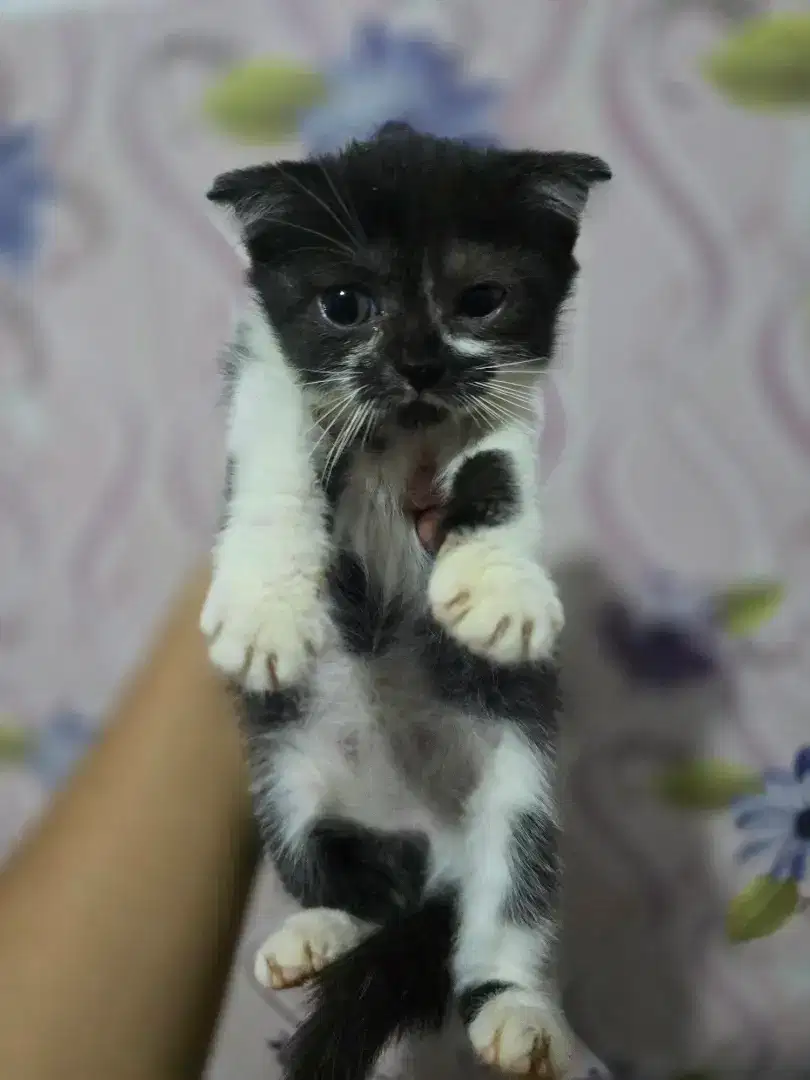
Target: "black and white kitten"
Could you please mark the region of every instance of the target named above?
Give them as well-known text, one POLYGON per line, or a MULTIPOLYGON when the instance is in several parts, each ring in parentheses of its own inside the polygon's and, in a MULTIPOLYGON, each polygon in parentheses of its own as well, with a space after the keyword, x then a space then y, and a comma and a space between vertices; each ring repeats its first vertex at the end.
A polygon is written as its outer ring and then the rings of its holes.
POLYGON ((573 1041, 559 1007, 552 966, 559 868, 554 797, 558 683, 551 653, 564 617, 556 590, 541 562, 535 393, 552 355, 558 318, 578 269, 572 253, 590 187, 611 175, 601 159, 577 154, 481 150, 392 123, 371 140, 331 156, 235 171, 217 178, 209 197, 234 212, 247 254, 252 302, 229 353, 229 462, 226 516, 214 552, 214 577, 201 620, 214 663, 240 682, 258 816, 267 849, 286 887, 304 908, 263 944, 255 972, 265 985, 294 986, 320 972, 319 1006, 294 1045, 288 1076, 362 1077, 390 1036, 407 1027, 438 1023, 455 1000, 479 1057, 508 1071, 557 1076, 568 1060, 573 1041), (435 558, 424 551, 403 505, 410 478, 425 467, 433 471, 443 504, 443 542, 435 558))

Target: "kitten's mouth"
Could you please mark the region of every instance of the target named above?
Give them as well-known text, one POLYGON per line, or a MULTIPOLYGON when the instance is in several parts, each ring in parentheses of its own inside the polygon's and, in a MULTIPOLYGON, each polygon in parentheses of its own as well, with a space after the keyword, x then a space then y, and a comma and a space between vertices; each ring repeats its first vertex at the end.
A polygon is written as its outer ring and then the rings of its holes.
POLYGON ((428 457, 418 463, 408 482, 404 506, 405 511, 412 519, 417 536, 424 547, 429 551, 434 551, 439 547, 441 540, 441 530, 442 500, 436 485, 436 463, 428 457))
POLYGON ((419 399, 398 406, 395 414, 397 423, 403 428, 410 429, 431 426, 440 422, 445 418, 447 411, 444 407, 419 399))

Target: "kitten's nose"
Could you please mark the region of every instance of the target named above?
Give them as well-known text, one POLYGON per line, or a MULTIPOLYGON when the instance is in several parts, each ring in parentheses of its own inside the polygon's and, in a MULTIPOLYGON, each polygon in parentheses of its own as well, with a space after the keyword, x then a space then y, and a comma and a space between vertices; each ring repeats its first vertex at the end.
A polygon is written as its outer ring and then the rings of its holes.
POLYGON ((428 363, 417 361, 412 362, 402 361, 397 366, 397 370, 410 384, 418 393, 434 386, 439 382, 445 373, 445 366, 432 362, 428 363))

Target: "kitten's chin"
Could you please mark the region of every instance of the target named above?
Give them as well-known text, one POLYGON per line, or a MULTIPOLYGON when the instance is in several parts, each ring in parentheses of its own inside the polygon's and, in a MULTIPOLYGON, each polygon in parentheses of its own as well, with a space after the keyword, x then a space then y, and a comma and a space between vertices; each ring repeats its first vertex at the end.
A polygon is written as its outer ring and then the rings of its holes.
POLYGON ((431 426, 440 423, 448 414, 448 410, 444 407, 421 400, 417 400, 398 406, 395 415, 396 422, 400 427, 410 430, 431 426))

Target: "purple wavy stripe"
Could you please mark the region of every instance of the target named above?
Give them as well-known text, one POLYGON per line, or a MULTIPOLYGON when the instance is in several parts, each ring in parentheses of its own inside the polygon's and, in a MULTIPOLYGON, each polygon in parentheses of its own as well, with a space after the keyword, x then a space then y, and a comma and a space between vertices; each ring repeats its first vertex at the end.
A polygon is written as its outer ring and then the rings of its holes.
MULTIPOLYGON (((40 557, 43 535, 39 517, 28 495, 29 488, 10 473, 0 473, 0 519, 2 531, 17 534, 16 542, 20 551, 24 553, 26 564, 36 565, 40 557)), ((0 612, 0 647, 8 647, 22 634, 29 612, 28 597, 21 595, 18 602, 9 610, 0 612)), ((3 576, 12 575, 11 580, 18 580, 17 575, 21 573, 22 567, 3 565, 3 576)))
POLYGON ((626 427, 612 430, 609 436, 606 430, 598 431, 591 439, 582 474, 582 486, 583 498, 599 539, 600 553, 606 551, 612 556, 633 562, 635 571, 641 576, 654 570, 654 564, 642 547, 637 536, 629 527, 611 501, 610 485, 607 481, 614 471, 620 438, 626 434, 626 427))
POLYGON ((609 22, 606 47, 603 51, 600 67, 601 98, 605 117, 621 143, 627 160, 635 164, 650 190, 656 192, 664 210, 681 236, 691 245, 696 269, 693 292, 695 311, 693 337, 711 341, 717 336, 728 311, 731 293, 731 275, 728 256, 722 242, 713 235, 709 219, 676 182, 677 160, 665 160, 647 138, 641 121, 627 90, 625 73, 630 65, 632 41, 637 37, 638 20, 632 15, 622 17, 623 7, 616 5, 616 14, 609 22))
POLYGON ((5 57, 0 56, 0 119, 4 122, 12 122, 15 114, 15 92, 14 65, 7 61, 5 57))
POLYGON ((782 425, 781 430, 806 457, 810 458, 810 402, 801 399, 789 375, 788 331, 794 314, 805 305, 810 288, 806 261, 794 257, 787 260, 787 267, 793 266, 793 272, 786 270, 781 291, 777 292, 763 320, 757 343, 756 364, 760 387, 765 399, 782 425), (794 291, 796 281, 800 284, 802 292, 794 291), (789 280, 790 287, 784 287, 789 280))
POLYGON ((71 211, 79 227, 81 248, 73 247, 58 256, 52 256, 44 275, 55 283, 71 277, 88 261, 104 251, 109 234, 105 208, 98 192, 83 181, 62 177, 59 183, 58 200, 71 211))
POLYGON ((560 463, 566 447, 566 417, 564 404, 558 387, 553 377, 544 380, 542 390, 544 419, 540 441, 540 456, 541 472, 544 482, 547 482, 560 463))
MULTIPOLYGON (((0 287, 0 320, 5 326, 6 332, 18 342, 18 347, 14 361, 19 363, 19 377, 29 390, 36 388, 43 382, 48 366, 48 354, 40 332, 38 319, 31 304, 17 291, 8 291, 0 287)), ((10 367, 7 354, 2 357, 3 367, 10 367)))
POLYGON ((613 797, 600 796, 603 776, 615 779, 626 764, 634 758, 649 761, 651 755, 661 759, 662 763, 677 759, 681 747, 665 743, 649 733, 635 733, 617 737, 583 752, 572 768, 568 777, 568 789, 570 800, 589 821, 591 841, 599 837, 600 847, 616 855, 626 868, 628 876, 640 890, 651 918, 668 919, 674 902, 670 896, 669 882, 664 872, 657 872, 650 860, 648 852, 643 852, 626 836, 627 818, 617 808, 613 797))
POLYGON ((133 174, 142 180, 148 193, 163 207, 165 219, 174 227, 185 231, 214 266, 219 274, 235 285, 242 282, 242 271, 234 251, 207 218, 202 210, 196 211, 187 193, 174 181, 149 136, 143 97, 147 89, 153 91, 166 71, 180 61, 190 58, 209 67, 214 74, 233 66, 241 58, 236 47, 220 38, 198 33, 175 33, 165 36, 161 42, 140 54, 121 78, 114 101, 112 129, 118 133, 120 148, 133 174))
MULTIPOLYGON (((672 890, 672 875, 663 867, 656 868, 652 860, 624 835, 627 820, 617 811, 614 798, 599 796, 601 778, 607 775, 614 779, 633 758, 648 762, 652 756, 663 763, 682 759, 682 748, 662 741, 647 733, 616 739, 580 758, 569 777, 569 788, 572 800, 581 812, 587 814, 593 838, 598 837, 603 848, 618 855, 646 905, 650 920, 667 924, 681 911, 682 894, 677 896, 672 890)), ((775 1060, 775 1047, 765 1024, 739 992, 734 979, 724 973, 712 981, 740 1018, 736 1030, 745 1031, 746 1044, 754 1045, 752 1063, 762 1069, 775 1060)), ((702 957, 713 942, 720 947, 717 910, 705 910, 696 921, 691 948, 682 948, 672 954, 673 963, 683 969, 683 957, 702 957)), ((690 897, 691 911, 701 898, 696 890, 690 897)), ((708 854, 704 852, 699 864, 704 868, 708 854)))
POLYGON ((54 39, 58 38, 58 54, 63 69, 59 72, 60 100, 58 114, 50 125, 49 140, 52 163, 56 167, 73 152, 77 134, 84 119, 86 107, 89 100, 95 67, 95 58, 90 47, 90 36, 87 31, 86 16, 66 15, 54 20, 54 39))
MULTIPOLYGON (((174 518, 185 532, 198 539, 211 536, 216 517, 217 499, 223 485, 222 469, 202 474, 199 461, 190 450, 199 436, 198 429, 179 430, 173 425, 170 435, 171 442, 164 456, 164 485, 166 507, 171 509, 174 518)), ((212 415, 210 428, 219 423, 212 415)))
MULTIPOLYGON (((148 428, 145 417, 132 405, 127 410, 126 406, 111 414, 112 438, 116 441, 117 461, 98 498, 86 517, 84 526, 74 541, 73 551, 65 556, 65 577, 74 593, 76 616, 80 619, 94 619, 99 610, 104 610, 104 587, 99 576, 102 567, 107 574, 110 568, 103 567, 105 549, 109 547, 114 536, 126 531, 128 515, 135 505, 137 493, 144 477, 142 448, 149 444, 148 428)), ((99 457, 103 458, 110 450, 110 446, 99 446, 99 457)))
POLYGON ((283 16, 287 27, 293 31, 309 54, 324 58, 334 54, 334 38, 330 32, 334 19, 334 8, 332 0, 274 0, 274 13, 283 16))
POLYGON ((553 4, 537 5, 535 10, 545 12, 540 30, 541 38, 538 42, 538 53, 533 58, 527 72, 517 77, 516 88, 506 101, 502 118, 502 125, 509 140, 525 138, 525 132, 531 129, 533 116, 545 107, 544 97, 565 70, 576 32, 584 11, 584 5, 570 2, 560 2, 553 4), (550 17, 551 29, 547 29, 550 17))
MULTIPOLYGON (((628 527, 611 503, 609 485, 603 481, 615 471, 616 444, 608 441, 604 435, 593 441, 583 472, 583 494, 600 540, 600 547, 625 560, 625 569, 630 563, 634 572, 640 578, 656 570, 655 561, 642 549, 637 537, 628 527)), ((729 661, 725 669, 723 690, 730 714, 734 715, 743 753, 754 767, 764 768, 771 760, 769 745, 760 734, 758 723, 749 725, 746 720, 747 711, 741 703, 738 683, 744 664, 729 661)))
MULTIPOLYGON (((737 1031, 745 1033, 744 1045, 752 1047, 745 1076, 753 1080, 776 1075, 776 1065, 779 1056, 777 1042, 764 1020, 741 993, 739 976, 731 974, 723 964, 711 974, 711 984, 721 989, 725 1001, 731 1005, 738 1018, 737 1031)), ((729 947, 725 939, 722 924, 718 925, 718 912, 712 911, 706 913, 696 920, 690 946, 684 949, 689 956, 703 958, 712 946, 729 947)), ((722 1067, 723 1063, 717 1054, 717 1065, 722 1067)), ((738 1050, 742 1040, 738 1040, 734 1048, 738 1050)))

